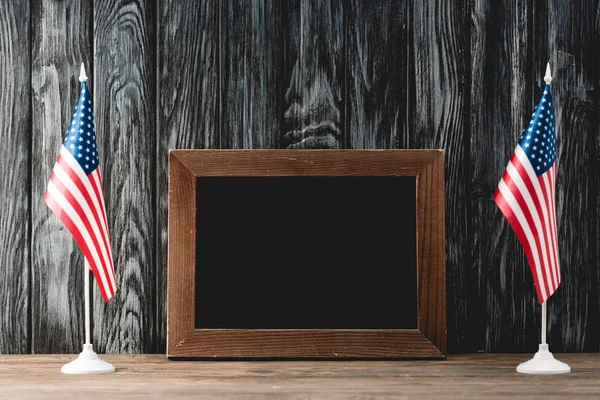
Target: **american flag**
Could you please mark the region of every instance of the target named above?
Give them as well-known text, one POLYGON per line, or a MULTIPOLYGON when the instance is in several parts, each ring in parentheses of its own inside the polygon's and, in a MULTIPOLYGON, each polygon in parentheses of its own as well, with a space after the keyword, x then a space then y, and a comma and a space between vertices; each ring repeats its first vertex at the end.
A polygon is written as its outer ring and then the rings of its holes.
POLYGON ((533 278, 539 302, 543 303, 554 293, 561 281, 557 235, 555 207, 556 153, 556 135, 553 102, 549 84, 546 84, 538 104, 510 160, 494 194, 494 200, 516 234, 524 249, 533 278))
POLYGON ((95 130, 91 95, 84 80, 80 86, 80 95, 69 127, 47 186, 44 199, 49 208, 60 220, 72 235, 84 255, 86 263, 92 271, 105 303, 113 296, 116 290, 116 284, 103 192, 95 130))

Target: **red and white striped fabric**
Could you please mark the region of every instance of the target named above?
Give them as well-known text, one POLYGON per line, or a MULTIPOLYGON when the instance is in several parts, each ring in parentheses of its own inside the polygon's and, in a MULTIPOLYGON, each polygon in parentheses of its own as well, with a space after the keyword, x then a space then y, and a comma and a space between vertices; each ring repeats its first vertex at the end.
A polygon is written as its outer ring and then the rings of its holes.
POLYGON ((95 130, 93 122, 91 100, 85 82, 81 83, 82 90, 75 113, 54 167, 43 199, 50 209, 60 220, 73 236, 91 269, 105 302, 115 294, 117 288, 113 263, 100 169, 97 164, 99 160, 95 137, 95 130))
POLYGON ((561 282, 555 207, 556 155, 556 137, 554 115, 550 86, 546 85, 541 99, 510 160, 494 194, 494 200, 514 231, 523 247, 531 270, 539 302, 543 303, 555 292, 561 282))

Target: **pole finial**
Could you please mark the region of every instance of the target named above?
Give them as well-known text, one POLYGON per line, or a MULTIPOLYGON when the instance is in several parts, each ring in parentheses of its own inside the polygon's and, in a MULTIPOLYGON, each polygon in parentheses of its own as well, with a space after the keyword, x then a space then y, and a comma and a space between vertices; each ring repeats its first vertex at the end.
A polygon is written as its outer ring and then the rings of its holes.
POLYGON ((544 81, 548 84, 550 84, 552 80, 550 65, 550 61, 549 63, 548 61, 544 78, 544 81))
POLYGON ((82 61, 81 66, 79 80, 81 82, 86 82, 88 79, 85 72, 84 64, 82 61))

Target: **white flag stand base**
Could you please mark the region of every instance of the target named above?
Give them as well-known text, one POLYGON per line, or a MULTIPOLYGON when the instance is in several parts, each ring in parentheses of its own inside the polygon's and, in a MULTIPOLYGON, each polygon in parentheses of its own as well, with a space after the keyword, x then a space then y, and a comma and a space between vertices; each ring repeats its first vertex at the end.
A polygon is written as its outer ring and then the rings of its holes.
POLYGON ((549 352, 547 344, 540 344, 538 352, 534 356, 533 358, 526 362, 522 363, 516 368, 517 372, 531 374, 557 374, 568 373, 572 370, 567 364, 555 359, 551 352, 549 352))
POLYGON ((100 359, 93 349, 93 344, 84 344, 84 350, 79 354, 78 358, 62 366, 61 371, 66 374, 98 374, 111 373, 115 371, 115 367, 111 364, 100 359))

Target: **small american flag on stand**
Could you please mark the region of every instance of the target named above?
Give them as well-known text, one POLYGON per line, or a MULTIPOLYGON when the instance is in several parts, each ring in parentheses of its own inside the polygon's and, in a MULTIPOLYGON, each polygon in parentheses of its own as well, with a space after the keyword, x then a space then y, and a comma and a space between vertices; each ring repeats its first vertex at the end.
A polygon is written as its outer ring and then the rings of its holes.
POLYGON ((545 79, 546 84, 538 104, 510 160, 494 194, 494 200, 516 234, 525 252, 533 278, 539 302, 543 303, 554 293, 561 281, 558 247, 555 207, 556 153, 556 135, 553 102, 549 84, 551 79, 548 65, 545 79))
POLYGON ((92 271, 105 303, 116 293, 116 283, 103 192, 95 130, 91 97, 85 81, 86 77, 82 67, 83 80, 80 78, 80 95, 73 116, 46 189, 44 200, 49 208, 60 220, 72 235, 83 253, 86 263, 92 271))

